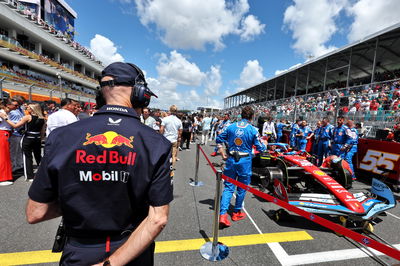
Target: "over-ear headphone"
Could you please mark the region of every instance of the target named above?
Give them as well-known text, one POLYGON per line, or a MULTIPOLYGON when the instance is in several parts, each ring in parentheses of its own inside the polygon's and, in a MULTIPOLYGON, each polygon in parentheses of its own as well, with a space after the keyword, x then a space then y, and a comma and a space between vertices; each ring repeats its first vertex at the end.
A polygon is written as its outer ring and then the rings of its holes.
MULTIPOLYGON (((125 63, 135 69, 138 74, 135 79, 134 84, 129 83, 128 85, 132 86, 132 88, 130 100, 133 108, 143 108, 149 106, 151 96, 157 97, 147 86, 143 72, 135 65, 131 63, 125 63)), ((100 87, 96 94, 96 104, 98 109, 102 106, 106 104, 101 89, 101 87, 106 86, 114 86, 120 84, 114 80, 107 81, 99 81, 100 87)), ((125 82, 121 84, 126 84, 125 82)))
POLYGON ((95 99, 96 103, 96 107, 97 111, 99 109, 106 104, 102 91, 100 86, 98 86, 97 89, 95 99))
POLYGON ((131 97, 130 101, 131 101, 132 106, 135 108, 143 108, 148 106, 149 105, 151 96, 154 95, 151 91, 147 86, 143 72, 135 65, 131 63, 126 63, 135 69, 138 73, 138 74, 135 79, 135 83, 132 88, 131 97))

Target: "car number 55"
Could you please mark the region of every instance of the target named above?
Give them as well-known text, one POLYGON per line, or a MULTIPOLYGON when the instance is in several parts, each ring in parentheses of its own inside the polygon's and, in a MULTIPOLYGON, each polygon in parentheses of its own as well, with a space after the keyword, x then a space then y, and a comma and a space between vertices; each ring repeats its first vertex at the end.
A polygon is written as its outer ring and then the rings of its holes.
POLYGON ((369 149, 362 160, 360 164, 360 168, 367 171, 371 171, 374 173, 378 174, 382 174, 384 172, 380 170, 378 170, 378 166, 389 170, 393 170, 396 162, 397 162, 400 156, 400 155, 373 150, 369 149))

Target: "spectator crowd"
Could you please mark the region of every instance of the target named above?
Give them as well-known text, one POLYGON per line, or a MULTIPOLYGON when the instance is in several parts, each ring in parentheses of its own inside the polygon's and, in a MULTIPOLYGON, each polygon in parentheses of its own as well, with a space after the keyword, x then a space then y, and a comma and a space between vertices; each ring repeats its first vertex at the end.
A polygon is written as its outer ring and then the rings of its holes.
MULTIPOLYGON (((327 116, 332 118, 338 115, 342 115, 358 122, 374 122, 376 121, 397 123, 400 118, 400 80, 361 86, 338 90, 338 95, 333 91, 329 91, 278 100, 274 100, 262 103, 254 103, 250 104, 256 111, 256 117, 263 116, 271 116, 277 119, 283 118, 294 121, 295 117, 300 117, 309 123, 315 125, 317 120, 321 119, 321 117, 327 116)), ((240 107, 228 109, 232 114, 237 115, 240 113, 240 107)))

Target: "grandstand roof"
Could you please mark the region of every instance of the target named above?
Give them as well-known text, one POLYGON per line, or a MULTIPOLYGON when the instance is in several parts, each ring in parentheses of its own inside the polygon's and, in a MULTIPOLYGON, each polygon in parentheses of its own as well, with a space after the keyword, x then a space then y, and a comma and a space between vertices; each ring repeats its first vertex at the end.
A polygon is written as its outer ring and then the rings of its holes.
POLYGON ((269 100, 284 98, 332 89, 355 85, 372 83, 378 80, 381 73, 390 73, 400 68, 400 23, 399 23, 343 47, 319 57, 311 59, 259 84, 231 95, 225 98, 225 107, 231 107, 244 102, 255 101, 259 102, 269 100))

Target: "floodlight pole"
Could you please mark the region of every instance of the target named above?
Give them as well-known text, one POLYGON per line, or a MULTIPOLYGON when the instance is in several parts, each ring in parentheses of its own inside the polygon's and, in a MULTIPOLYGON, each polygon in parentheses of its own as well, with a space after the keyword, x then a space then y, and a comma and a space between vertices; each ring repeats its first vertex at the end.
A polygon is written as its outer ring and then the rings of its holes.
POLYGON ((28 92, 29 90, 29 102, 32 102, 32 89, 34 86, 34 84, 31 84, 29 87, 28 92))
POLYGON ((0 100, 4 99, 3 98, 3 81, 7 78, 5 77, 4 77, 0 79, 0 100))
POLYGON ((60 91, 60 98, 62 98, 62 88, 61 81, 61 77, 60 73, 56 72, 58 73, 56 74, 58 79, 59 93, 60 91))

